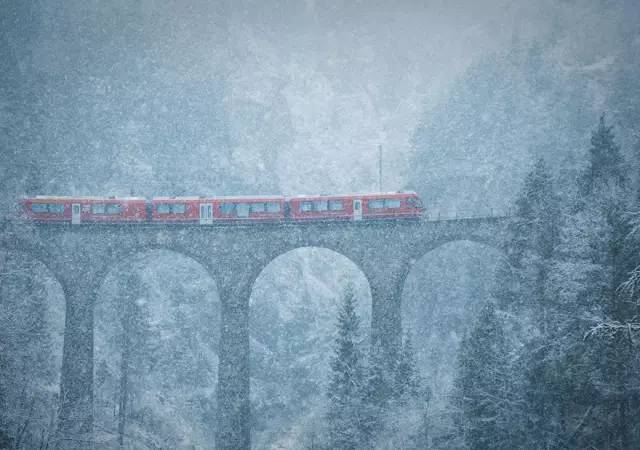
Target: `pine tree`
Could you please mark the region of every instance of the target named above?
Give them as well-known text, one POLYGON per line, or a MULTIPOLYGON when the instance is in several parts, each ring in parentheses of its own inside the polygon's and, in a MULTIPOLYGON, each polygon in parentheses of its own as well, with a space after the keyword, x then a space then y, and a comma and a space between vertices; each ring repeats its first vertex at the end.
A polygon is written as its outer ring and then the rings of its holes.
POLYGON ((390 385, 390 400, 385 417, 386 425, 385 432, 386 438, 382 443, 384 448, 407 448, 415 444, 420 438, 421 427, 426 406, 423 395, 422 382, 417 365, 410 332, 406 332, 396 361, 393 367, 392 378, 390 385))
POLYGON ((343 303, 338 318, 335 353, 331 360, 331 371, 328 392, 329 402, 327 416, 328 433, 330 448, 349 450, 363 447, 364 439, 368 437, 362 434, 362 413, 365 371, 362 351, 360 345, 359 319, 355 310, 356 301, 352 286, 348 285, 343 295, 343 303))
POLYGON ((601 114, 598 127, 592 134, 591 141, 591 146, 589 150, 589 163, 587 169, 582 175, 579 181, 582 195, 588 196, 599 190, 610 188, 624 187, 626 180, 626 175, 623 166, 623 158, 619 147, 615 141, 613 130, 613 126, 607 126, 606 121, 605 114, 601 114))
POLYGON ((543 371, 556 383, 556 404, 560 412, 559 429, 564 446, 630 448, 633 411, 638 409, 630 403, 634 374, 630 372, 635 356, 626 334, 609 326, 624 323, 634 316, 633 307, 619 287, 624 281, 636 258, 635 252, 629 252, 625 245, 630 229, 626 213, 629 196, 623 159, 614 138, 612 127, 606 125, 604 114, 593 134, 586 168, 578 181, 579 195, 567 220, 562 229, 557 261, 553 265, 547 291, 556 301, 556 316, 565 318, 556 324, 554 335, 548 342, 548 349, 553 355, 555 369, 543 371))
POLYGON ((562 207, 556 193, 552 174, 544 160, 539 159, 526 177, 516 204, 516 214, 509 228, 508 238, 505 243, 506 261, 497 273, 495 294, 499 303, 508 314, 507 335, 513 346, 523 349, 512 368, 513 384, 520 387, 514 390, 518 414, 512 414, 510 428, 519 432, 513 433, 523 439, 523 445, 537 446, 552 441, 551 437, 557 435, 558 413, 556 383, 552 376, 558 354, 548 345, 558 327, 559 317, 556 300, 547 289, 560 242, 561 216, 562 207))
POLYGON ((488 449, 513 448, 513 442, 509 431, 510 421, 510 387, 507 345, 501 320, 497 316, 494 305, 489 303, 483 307, 471 332, 462 342, 459 352, 458 363, 458 373, 455 383, 455 404, 459 409, 461 417, 460 423, 465 442, 471 449, 488 449))
POLYGON ((597 130, 593 135, 588 169, 583 177, 591 188, 585 200, 596 207, 578 212, 589 217, 596 217, 601 225, 598 234, 591 233, 589 241, 590 250, 588 257, 591 263, 600 268, 596 275, 590 277, 586 286, 589 291, 598 293, 589 312, 600 320, 586 334, 592 337, 588 351, 591 363, 602 368, 591 376, 602 400, 599 410, 601 416, 594 438, 606 446, 629 448, 633 439, 630 432, 633 421, 631 409, 636 409, 637 405, 630 405, 631 394, 635 389, 637 375, 629 371, 633 364, 637 350, 632 346, 627 332, 608 326, 614 324, 624 324, 631 320, 637 312, 637 308, 619 288, 632 268, 637 255, 626 248, 626 242, 630 227, 626 213, 628 196, 624 163, 619 148, 616 144, 611 126, 607 126, 603 115, 597 130))
POLYGON ((365 381, 362 393, 362 418, 360 428, 363 435, 370 441, 375 440, 377 435, 385 432, 386 420, 390 401, 393 395, 393 381, 390 377, 388 369, 389 365, 385 360, 383 350, 378 346, 372 345, 369 352, 365 375, 365 381))
POLYGON ((416 364, 414 351, 410 332, 407 332, 403 341, 402 346, 395 369, 394 374, 393 396, 398 404, 405 405, 411 401, 419 401, 422 393, 422 389, 420 375, 416 364))
POLYGON ((559 200, 556 194, 551 172, 543 159, 539 159, 525 179, 524 184, 516 203, 516 214, 508 230, 508 236, 505 243, 506 260, 497 273, 496 285, 498 289, 495 294, 501 308, 516 313, 531 313, 536 319, 535 326, 544 333, 549 327, 549 316, 550 299, 546 294, 545 289, 549 273, 549 268, 559 242, 561 211, 559 200))

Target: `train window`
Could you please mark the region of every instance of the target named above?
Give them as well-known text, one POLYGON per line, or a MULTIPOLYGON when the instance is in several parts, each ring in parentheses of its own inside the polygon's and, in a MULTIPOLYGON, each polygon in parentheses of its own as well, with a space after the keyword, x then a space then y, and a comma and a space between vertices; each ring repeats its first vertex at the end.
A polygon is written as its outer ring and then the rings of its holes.
POLYGON ((119 204, 107 204, 106 207, 106 212, 104 213, 111 215, 121 214, 122 210, 122 206, 119 204))
POLYGON ((31 206, 31 208, 32 212, 37 213, 47 213, 48 211, 48 206, 47 204, 37 203, 33 203, 31 206))
POLYGON ((48 209, 50 213, 59 214, 63 214, 64 212, 64 205, 62 204, 49 204, 48 207, 48 209))
POLYGON ((369 200, 367 204, 369 209, 381 209, 385 207, 385 201, 381 199, 377 200, 369 200))
POLYGON ((185 214, 186 212, 186 204, 182 203, 178 203, 174 204, 171 204, 171 213, 176 214, 185 214))
POLYGON ((270 213, 279 213, 280 211, 280 203, 276 202, 270 202, 266 203, 266 211, 270 213))
POLYGON ((384 203, 385 208, 400 208, 401 204, 401 203, 400 199, 386 199, 385 198, 384 203))
POLYGON ((265 203, 259 202, 261 203, 251 203, 250 205, 250 209, 251 213, 261 213, 265 212, 265 203))
POLYGON ((222 203, 221 202, 220 207, 221 214, 225 215, 229 215, 233 214, 235 207, 236 206, 232 203, 222 203))
POLYGON ((158 214, 170 214, 171 210, 171 206, 168 204, 158 204, 156 208, 158 214))
POLYGON ((313 203, 309 201, 305 201, 300 203, 300 211, 303 212, 311 212, 313 209, 313 203))
POLYGON ((327 211, 328 207, 328 202, 325 200, 318 200, 313 202, 313 206, 315 211, 327 211))
POLYGON ((91 210, 92 214, 105 214, 105 204, 92 204, 91 206, 91 210))
POLYGON ((247 203, 240 203, 236 204, 236 213, 237 217, 249 217, 250 209, 250 205, 247 203))
POLYGON ((344 209, 342 200, 329 200, 328 203, 328 209, 331 211, 340 211, 344 209))

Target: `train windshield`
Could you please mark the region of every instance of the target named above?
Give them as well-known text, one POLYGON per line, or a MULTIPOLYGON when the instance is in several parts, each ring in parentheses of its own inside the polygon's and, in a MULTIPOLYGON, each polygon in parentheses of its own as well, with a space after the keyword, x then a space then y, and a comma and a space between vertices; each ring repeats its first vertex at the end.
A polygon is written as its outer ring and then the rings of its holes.
POLYGON ((423 208, 423 204, 421 200, 419 198, 415 197, 412 197, 408 199, 407 202, 410 207, 417 208, 423 208))

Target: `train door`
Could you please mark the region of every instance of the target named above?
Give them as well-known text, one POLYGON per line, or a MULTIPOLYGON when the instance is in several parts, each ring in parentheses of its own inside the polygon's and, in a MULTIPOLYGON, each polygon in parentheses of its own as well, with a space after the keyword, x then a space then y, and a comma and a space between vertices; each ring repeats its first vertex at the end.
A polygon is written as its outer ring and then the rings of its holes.
POLYGON ((209 203, 200 204, 200 217, 199 215, 201 225, 209 225, 213 224, 213 205, 209 203))
POLYGON ((73 225, 77 225, 81 223, 81 205, 78 203, 73 203, 71 209, 72 207, 72 223, 73 225))
POLYGON ((357 221, 362 220, 362 200, 360 199, 354 199, 353 206, 353 219, 357 221))

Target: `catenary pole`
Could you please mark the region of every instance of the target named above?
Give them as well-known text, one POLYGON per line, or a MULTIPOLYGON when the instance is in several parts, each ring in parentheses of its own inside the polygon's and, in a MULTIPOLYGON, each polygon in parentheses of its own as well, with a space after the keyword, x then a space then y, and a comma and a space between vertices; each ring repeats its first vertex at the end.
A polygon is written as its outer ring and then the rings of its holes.
POLYGON ((379 148, 379 192, 382 192, 382 146, 380 143, 379 148))

